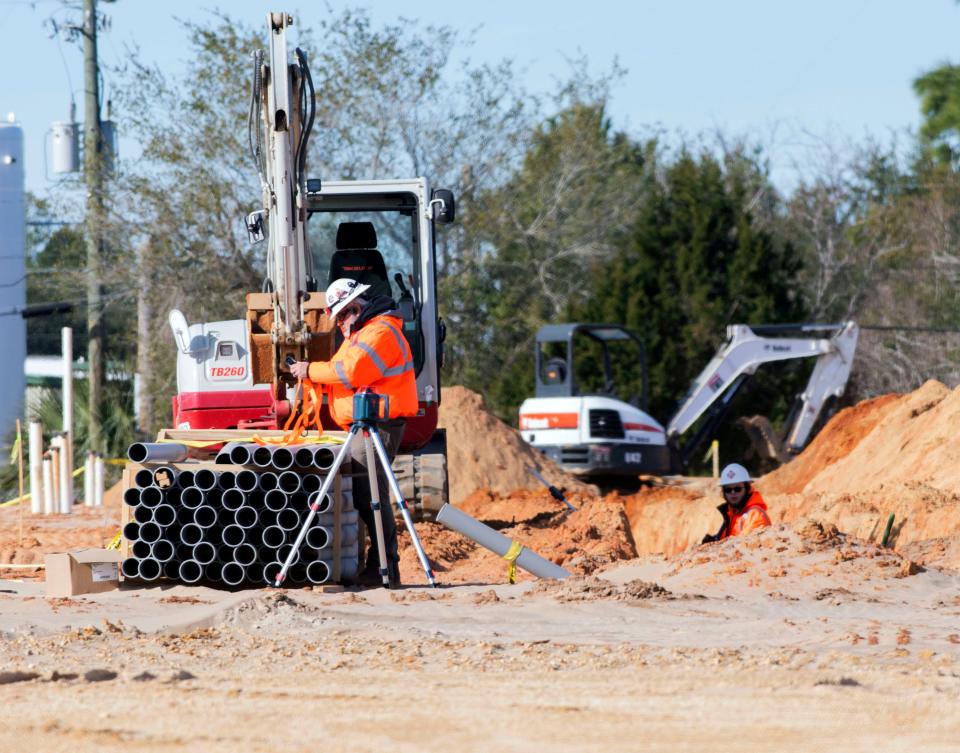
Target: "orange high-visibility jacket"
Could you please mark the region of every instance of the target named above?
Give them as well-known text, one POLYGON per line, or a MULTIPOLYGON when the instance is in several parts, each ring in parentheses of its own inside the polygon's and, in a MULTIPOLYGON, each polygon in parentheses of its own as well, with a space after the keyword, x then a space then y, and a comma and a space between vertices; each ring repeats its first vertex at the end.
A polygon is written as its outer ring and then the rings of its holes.
POLYGON ((402 320, 397 316, 382 314, 371 319, 344 341, 331 360, 310 363, 307 376, 314 384, 323 384, 329 397, 329 405, 332 418, 345 430, 351 424, 354 392, 362 388, 368 388, 389 398, 389 418, 417 415, 419 408, 412 352, 402 330, 402 320))
POLYGON ((721 540, 731 536, 738 536, 771 525, 771 521, 767 512, 767 506, 759 492, 753 490, 741 512, 736 512, 727 504, 720 506, 720 510, 724 517, 725 523, 718 538, 721 540))

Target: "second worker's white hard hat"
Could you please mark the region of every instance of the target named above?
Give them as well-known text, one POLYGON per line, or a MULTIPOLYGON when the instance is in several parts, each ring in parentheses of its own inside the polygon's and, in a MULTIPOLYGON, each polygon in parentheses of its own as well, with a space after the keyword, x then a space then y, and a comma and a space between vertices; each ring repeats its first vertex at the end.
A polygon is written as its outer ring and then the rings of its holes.
POLYGON ((745 467, 739 464, 734 463, 726 465, 720 475, 720 482, 721 486, 725 486, 733 484, 744 483, 748 483, 752 481, 749 473, 745 467))
POLYGON ((349 278, 339 278, 329 285, 326 291, 326 313, 328 317, 334 317, 349 303, 369 290, 371 286, 349 278))

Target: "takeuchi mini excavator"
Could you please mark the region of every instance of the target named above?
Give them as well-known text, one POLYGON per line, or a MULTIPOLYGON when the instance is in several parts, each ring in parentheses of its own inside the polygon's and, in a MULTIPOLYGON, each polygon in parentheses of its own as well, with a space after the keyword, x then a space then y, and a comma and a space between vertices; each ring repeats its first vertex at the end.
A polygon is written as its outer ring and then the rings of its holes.
MULTIPOLYGON (((261 182, 262 206, 245 218, 251 243, 266 242, 266 274, 261 291, 247 293, 245 317, 226 321, 189 324, 183 313, 174 309, 168 317, 178 350, 176 395, 173 399, 173 418, 176 429, 282 429, 298 403, 293 394, 297 384, 287 368, 288 360, 328 360, 336 350, 336 328, 324 313, 324 292, 328 284, 339 277, 352 277, 372 286, 371 295, 385 294, 397 301, 414 358, 420 409, 418 415, 409 419, 394 468, 413 510, 428 517, 442 506, 446 496, 446 442, 442 430, 437 430, 444 329, 437 307, 434 244, 436 226, 453 222, 456 207, 451 191, 431 188, 425 177, 390 180, 326 181, 307 177, 307 154, 315 113, 314 90, 306 55, 298 48, 290 61, 286 37, 294 18, 284 13, 268 13, 269 59, 261 51, 254 54, 249 130, 252 160, 261 182)), ((336 429, 325 408, 321 414, 324 429, 336 429)))
MULTIPOLYGON (((520 407, 519 428, 524 439, 572 473, 589 478, 676 474, 689 464, 698 446, 725 420, 732 399, 762 364, 805 358, 817 359, 805 389, 797 397, 780 436, 775 435, 767 420, 758 416, 741 421, 766 456, 784 463, 804 448, 829 402, 842 396, 847 384, 860 332, 854 321, 840 324, 729 325, 725 342, 696 379, 666 427, 646 412, 646 362, 641 338, 619 325, 574 323, 543 326, 537 334, 535 356, 535 397, 526 399, 520 407), (638 395, 626 401, 618 395, 612 365, 610 346, 623 343, 636 348, 641 388, 638 395), (586 388, 577 382, 578 359, 575 345, 579 341, 599 348, 602 373, 599 387, 586 388), (681 437, 703 418, 692 437, 681 445, 681 437)), ((596 377, 586 380, 598 385, 596 377)))

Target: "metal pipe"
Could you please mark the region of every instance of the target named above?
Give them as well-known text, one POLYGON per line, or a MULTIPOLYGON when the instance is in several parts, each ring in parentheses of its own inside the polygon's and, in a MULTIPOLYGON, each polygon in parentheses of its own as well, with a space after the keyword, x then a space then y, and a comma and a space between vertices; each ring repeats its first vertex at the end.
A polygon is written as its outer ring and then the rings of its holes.
POLYGON ((139 560, 135 557, 131 557, 124 559, 121 565, 121 571, 125 579, 126 578, 137 578, 139 575, 139 560))
POLYGON ((242 543, 233 549, 232 555, 234 561, 243 566, 247 566, 258 560, 258 552, 256 547, 250 543, 242 543))
POLYGON ((193 519, 194 523, 204 529, 210 528, 217 524, 218 517, 216 508, 206 505, 202 505, 194 510, 193 519))
POLYGON ((244 492, 251 492, 258 488, 259 479, 255 472, 249 470, 239 471, 236 475, 235 482, 236 488, 244 492))
POLYGON ((309 446, 297 446, 294 455, 294 462, 296 466, 304 468, 313 467, 313 447, 309 446))
POLYGON ((136 507, 140 502, 140 492, 141 490, 135 487, 132 487, 125 490, 123 494, 123 502, 130 507, 136 507))
POLYGON ((285 471, 278 475, 278 488, 287 494, 291 494, 300 490, 302 481, 301 477, 298 473, 291 471, 285 471))
POLYGON ((231 562, 223 565, 221 573, 221 577, 224 584, 231 586, 236 586, 241 584, 246 578, 246 570, 244 566, 235 562, 231 562))
POLYGON ((127 454, 129 460, 135 463, 175 463, 185 461, 188 457, 188 449, 186 445, 175 443, 146 443, 136 442, 129 446, 127 454))
POLYGON ((255 508, 248 506, 244 506, 237 509, 234 515, 234 523, 242 528, 247 529, 253 528, 258 524, 259 518, 258 512, 255 508))
POLYGON ((331 511, 334 503, 333 496, 328 493, 321 498, 317 493, 310 499, 309 503, 312 509, 318 514, 325 513, 331 511))
POLYGON ((335 460, 336 455, 331 447, 325 446, 316 446, 313 451, 314 459, 313 465, 320 470, 327 470, 331 468, 335 460))
POLYGON ((181 497, 181 502, 182 506, 188 509, 195 509, 203 505, 206 500, 206 496, 204 492, 195 486, 191 486, 182 490, 181 497))
POLYGON ((237 465, 247 465, 251 463, 251 445, 243 443, 231 443, 223 448, 225 452, 229 446, 229 456, 232 464, 237 465))
MULTIPOLYGON (((436 517, 436 521, 457 532, 502 557, 507 553, 513 543, 509 538, 447 503, 443 505, 436 517)), ((528 549, 524 548, 516 560, 516 565, 540 578, 565 579, 571 575, 568 571, 528 549)))
POLYGON ((284 566, 284 563, 277 561, 264 564, 262 580, 266 582, 269 585, 274 586, 284 566))
POLYGON ((151 557, 159 562, 164 563, 173 559, 175 554, 175 548, 172 542, 166 539, 162 539, 151 544, 151 557))
POLYGON ((196 583, 203 577, 203 569, 202 564, 192 559, 183 561, 180 565, 178 574, 181 581, 188 584, 196 583))
POLYGON ((265 468, 272 467, 272 458, 273 454, 270 447, 262 446, 257 446, 251 453, 251 459, 254 465, 261 468, 265 468))
POLYGON ((207 579, 215 582, 221 580, 222 576, 223 563, 217 561, 213 561, 205 566, 204 570, 204 574, 207 579))
POLYGON ((202 565, 206 565, 216 560, 217 556, 217 550, 215 546, 209 542, 204 541, 197 544, 193 547, 192 554, 192 559, 202 565))
POLYGON ((154 509, 143 505, 139 505, 133 509, 133 516, 136 523, 141 524, 147 523, 153 521, 153 515, 152 510, 154 509))
MULTIPOLYGON (((334 528, 330 526, 315 525, 309 529, 305 540, 307 545, 313 549, 320 550, 332 545, 334 538, 334 528)), ((359 534, 357 524, 341 526, 341 546, 348 546, 356 543, 359 534)))
POLYGON ((162 466, 154 470, 153 475, 153 484, 159 488, 163 489, 167 489, 178 485, 178 472, 174 468, 167 466, 162 466))
POLYGON ((288 447, 276 447, 272 449, 272 466, 280 471, 284 471, 292 467, 294 463, 294 454, 288 447))
POLYGON ((267 471, 260 474, 258 480, 258 488, 265 492, 276 489, 278 480, 277 474, 267 471))
POLYGON ((155 507, 164 501, 164 495, 162 490, 155 486, 150 486, 140 490, 140 504, 147 507, 155 507))
POLYGON ((172 505, 162 504, 152 509, 152 516, 153 522, 162 527, 172 526, 177 521, 177 511, 172 505))
POLYGON ((144 488, 153 485, 153 473, 149 469, 143 468, 135 472, 134 479, 135 487, 144 488))
POLYGON ((287 540, 287 531, 277 525, 273 525, 264 528, 261 535, 263 544, 273 549, 277 549, 285 544, 287 540))
POLYGON ((131 547, 131 551, 134 556, 139 559, 142 559, 150 556, 151 548, 151 544, 147 542, 138 539, 138 540, 132 543, 131 547))
POLYGON ((130 542, 136 541, 139 537, 139 523, 131 521, 124 526, 122 530, 124 538, 130 542))
POLYGON ((179 538, 182 543, 188 546, 194 546, 202 542, 204 538, 204 529, 194 523, 186 524, 181 528, 179 538))
POLYGON ((309 494, 313 494, 321 488, 323 481, 322 477, 317 474, 306 474, 301 477, 301 489, 309 494))
POLYGON ((225 490, 221 499, 221 503, 225 509, 235 511, 239 509, 245 505, 247 501, 247 494, 239 489, 234 488, 225 490))
POLYGON ((301 517, 299 512, 290 508, 285 508, 277 513, 277 526, 286 531, 291 531, 297 528, 301 522, 301 517))
POLYGON ((278 489, 274 489, 266 492, 264 499, 264 504, 267 510, 278 512, 288 507, 288 497, 284 492, 278 489))
POLYGON ((138 567, 138 577, 143 580, 148 581, 153 581, 160 577, 162 570, 161 563, 151 557, 140 559, 138 567))
POLYGON ((214 489, 217 483, 217 474, 211 470, 207 469, 200 469, 194 472, 194 486, 204 491, 208 491, 214 489))
POLYGON ((225 492, 231 489, 235 486, 236 474, 230 471, 224 471, 219 474, 217 480, 217 487, 225 492))
POLYGON ((329 565, 325 562, 321 560, 315 560, 307 565, 307 579, 310 583, 319 585, 327 582, 330 578, 332 573, 329 565))
POLYGON ((153 543, 161 538, 163 533, 162 529, 156 523, 150 522, 146 522, 141 524, 139 532, 139 540, 149 543, 153 543))
POLYGON ((246 542, 247 530, 237 525, 228 525, 223 530, 221 535, 223 543, 227 546, 231 547, 235 547, 246 542))

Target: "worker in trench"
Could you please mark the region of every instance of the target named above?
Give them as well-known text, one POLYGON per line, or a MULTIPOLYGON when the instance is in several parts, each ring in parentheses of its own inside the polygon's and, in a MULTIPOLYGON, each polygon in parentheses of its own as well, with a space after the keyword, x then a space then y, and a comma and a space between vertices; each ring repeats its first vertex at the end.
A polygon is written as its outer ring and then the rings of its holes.
POLYGON ((750 474, 744 466, 734 463, 726 466, 721 473, 721 490, 725 501, 717 508, 723 517, 723 524, 716 534, 705 534, 701 543, 720 541, 731 536, 739 536, 772 524, 767 511, 767 506, 759 492, 753 489, 750 474))
MULTIPOLYGON (((389 417, 379 424, 380 436, 389 458, 393 459, 403 434, 406 417, 416 415, 419 407, 412 352, 402 330, 403 321, 394 301, 387 295, 378 295, 369 300, 363 296, 372 287, 348 278, 340 278, 331 283, 326 292, 326 315, 333 320, 343 336, 343 342, 330 361, 298 362, 291 365, 290 372, 299 379, 307 379, 327 393, 331 416, 340 427, 347 431, 353 419, 353 398, 356 390, 368 388, 389 399, 389 417)), ((375 527, 368 477, 355 476, 353 482, 353 503, 371 536, 371 544, 364 569, 358 576, 358 583, 374 586, 381 583, 379 558, 374 535, 375 527)), ((400 585, 396 524, 385 472, 376 464, 389 580, 391 588, 400 585)), ((350 447, 353 462, 369 473, 364 443, 357 441, 350 447)))

